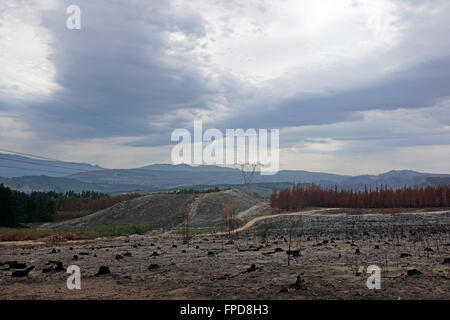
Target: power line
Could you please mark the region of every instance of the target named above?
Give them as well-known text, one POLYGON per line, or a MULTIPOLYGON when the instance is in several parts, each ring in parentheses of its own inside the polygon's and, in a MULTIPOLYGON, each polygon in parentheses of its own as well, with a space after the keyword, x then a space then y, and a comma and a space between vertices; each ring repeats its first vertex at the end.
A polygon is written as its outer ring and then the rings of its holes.
MULTIPOLYGON (((82 164, 70 162, 65 161, 46 157, 32 154, 24 153, 16 151, 5 149, 0 148, 0 151, 11 153, 24 156, 32 157, 44 160, 50 161, 54 161, 64 163, 71 165, 81 166, 88 167, 92 170, 93 166, 88 164, 82 164)), ((60 166, 61 165, 44 164, 32 163, 32 164, 45 166, 60 167, 65 169, 74 170, 80 171, 84 169, 81 168, 76 168, 72 167, 72 168, 60 166)), ((23 160, 11 159, 4 159, 7 160, 12 161, 23 162, 28 163, 23 160)))
POLYGON ((13 166, 0 165, 0 167, 7 168, 21 169, 25 170, 36 171, 47 172, 63 174, 69 175, 68 174, 67 172, 56 171, 40 169, 30 168, 17 167, 13 166))
POLYGON ((24 163, 31 164, 39 166, 44 166, 60 168, 68 170, 72 170, 77 172, 81 171, 79 169, 69 168, 57 165, 47 164, 42 163, 38 163, 27 161, 15 159, 11 159, 0 157, 1 160, 24 163))
POLYGON ((65 162, 63 161, 51 158, 40 156, 35 155, 26 153, 23 153, 11 150, 5 149, 0 148, 0 151, 2 151, 16 154, 21 155, 33 157, 38 158, 45 160, 56 161, 61 162, 65 162))

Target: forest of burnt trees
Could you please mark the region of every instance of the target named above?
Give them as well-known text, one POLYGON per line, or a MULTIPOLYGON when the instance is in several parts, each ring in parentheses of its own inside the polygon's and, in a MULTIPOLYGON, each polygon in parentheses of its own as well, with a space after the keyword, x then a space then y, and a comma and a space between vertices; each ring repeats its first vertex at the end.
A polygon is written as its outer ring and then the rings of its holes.
POLYGON ((394 189, 384 186, 376 187, 375 191, 366 189, 362 191, 342 190, 325 188, 315 185, 303 185, 299 184, 293 186, 292 189, 285 189, 278 192, 274 191, 270 198, 270 203, 271 207, 280 212, 293 211, 307 207, 354 208, 412 208, 435 207, 448 207, 450 204, 450 186, 419 186, 394 189))

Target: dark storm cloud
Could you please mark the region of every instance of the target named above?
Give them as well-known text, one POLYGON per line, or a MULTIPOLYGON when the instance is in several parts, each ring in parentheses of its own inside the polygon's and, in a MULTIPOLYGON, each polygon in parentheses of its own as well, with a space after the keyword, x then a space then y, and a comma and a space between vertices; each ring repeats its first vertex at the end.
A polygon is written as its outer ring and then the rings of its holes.
MULTIPOLYGON (((63 141, 67 139, 102 138, 125 136, 143 136, 139 140, 123 143, 132 146, 167 145, 173 128, 186 126, 186 112, 183 116, 176 113, 181 110, 211 110, 217 96, 225 98, 229 106, 239 106, 235 112, 209 126, 221 129, 230 128, 279 128, 291 126, 330 124, 345 121, 360 119, 361 115, 353 112, 375 109, 417 108, 431 106, 441 99, 450 96, 450 57, 444 58, 414 66, 400 72, 394 73, 363 88, 333 92, 323 95, 293 95, 287 100, 282 96, 264 102, 274 104, 260 109, 251 105, 258 101, 257 96, 265 94, 265 89, 257 89, 225 74, 221 75, 219 81, 212 81, 204 76, 188 56, 168 56, 166 52, 167 46, 167 32, 181 31, 189 38, 181 44, 189 52, 192 42, 206 34, 206 25, 199 12, 179 12, 165 1, 79 1, 82 12, 82 30, 68 30, 65 26, 67 15, 64 10, 44 12, 40 23, 50 31, 54 39, 51 58, 56 70, 56 81, 62 88, 46 101, 28 104, 29 114, 21 118, 40 135, 63 141)), ((73 1, 65 1, 61 7, 66 8, 73 1)))
POLYGON ((401 108, 413 108, 429 107, 450 96, 450 57, 424 63, 390 76, 388 79, 384 79, 368 87, 323 95, 295 98, 282 102, 272 111, 263 114, 259 113, 249 114, 244 117, 241 115, 232 121, 232 125, 238 127, 274 127, 272 128, 291 126, 330 124, 345 121, 358 120, 358 115, 353 112, 375 109, 391 110, 401 108))
POLYGON ((41 24, 51 31, 55 40, 53 44, 54 53, 51 58, 57 70, 56 81, 63 89, 52 96, 49 101, 31 105, 32 114, 29 119, 33 123, 33 127, 49 135, 57 135, 61 138, 72 138, 101 137, 155 133, 156 127, 152 121, 152 116, 173 112, 178 109, 195 108, 207 108, 204 97, 212 93, 212 86, 189 64, 180 65, 180 61, 164 61, 165 53, 164 32, 182 28, 194 37, 203 33, 201 20, 189 16, 179 20, 168 12, 164 2, 136 2, 86 1, 81 3, 82 23, 82 30, 67 30, 64 24, 68 16, 63 12, 50 11, 45 13, 41 24), (63 126, 52 126, 48 123, 58 123, 63 126))

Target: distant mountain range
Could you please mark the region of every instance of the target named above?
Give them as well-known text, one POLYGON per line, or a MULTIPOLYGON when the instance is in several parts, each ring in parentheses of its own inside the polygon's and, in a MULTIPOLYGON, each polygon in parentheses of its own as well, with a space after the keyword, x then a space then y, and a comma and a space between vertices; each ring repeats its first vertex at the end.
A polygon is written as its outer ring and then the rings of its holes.
POLYGON ((79 172, 83 172, 104 169, 100 167, 85 163, 66 162, 58 161, 53 161, 30 158, 22 156, 9 154, 0 153, 0 177, 10 178, 26 176, 44 175, 51 177, 64 177, 79 172))
MULTIPOLYGON (((155 164, 133 169, 106 169, 88 164, 40 160, 5 154, 0 154, 0 182, 12 188, 25 191, 38 190, 52 190, 61 191, 72 190, 79 191, 88 189, 105 192, 145 191, 166 189, 183 188, 199 185, 211 186, 216 185, 238 185, 243 183, 242 172, 237 169, 214 166, 199 166, 195 167, 187 165, 155 164)), ((353 176, 295 170, 282 170, 271 176, 265 176, 255 173, 253 183, 263 183, 270 188, 270 183, 313 183, 331 187, 336 185, 340 188, 360 190, 366 186, 373 189, 378 185, 387 185, 394 188, 403 186, 448 184, 450 180, 450 174, 440 174, 422 173, 409 170, 392 171, 377 175, 365 175, 353 176)))

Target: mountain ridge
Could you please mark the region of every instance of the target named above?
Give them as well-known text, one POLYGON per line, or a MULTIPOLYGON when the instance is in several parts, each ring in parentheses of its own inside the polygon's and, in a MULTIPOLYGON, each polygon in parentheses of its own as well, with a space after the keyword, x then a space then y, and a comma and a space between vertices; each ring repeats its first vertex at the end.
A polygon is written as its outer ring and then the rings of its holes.
MULTIPOLYGON (((137 190, 160 190, 182 188, 187 188, 198 185, 212 186, 217 185, 238 185, 244 183, 241 169, 216 166, 192 166, 185 164, 155 164, 129 169, 107 169, 97 166, 72 162, 62 162, 38 160, 21 156, 10 155, 7 161, 5 154, 0 154, 0 182, 15 189, 28 191, 33 190, 79 190, 85 188, 108 192, 125 192, 137 190), (8 161, 17 166, 30 165, 29 170, 36 170, 34 175, 16 170, 2 167, 8 161), (52 175, 48 174, 43 175, 41 171, 62 171, 52 175), (63 168, 69 168, 74 171, 67 170, 63 168)), ((365 186, 372 189, 383 184, 395 188, 416 185, 421 185, 434 183, 433 178, 438 178, 445 182, 450 178, 450 174, 438 174, 419 172, 411 170, 393 170, 375 175, 347 175, 299 170, 280 170, 277 174, 269 176, 261 175, 255 172, 252 183, 313 183, 331 187, 337 186, 344 189, 362 190, 365 186)))

